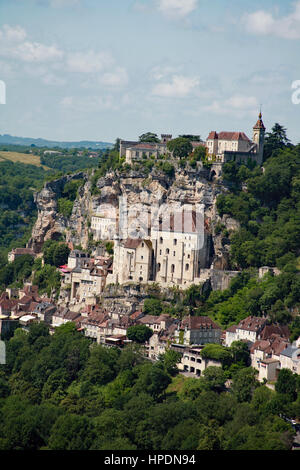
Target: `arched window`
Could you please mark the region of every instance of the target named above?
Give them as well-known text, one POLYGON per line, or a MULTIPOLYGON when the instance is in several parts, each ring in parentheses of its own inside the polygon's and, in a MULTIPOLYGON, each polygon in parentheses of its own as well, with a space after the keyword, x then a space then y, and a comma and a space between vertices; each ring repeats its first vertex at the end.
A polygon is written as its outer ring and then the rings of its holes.
POLYGON ((158 263, 157 267, 157 271, 158 273, 161 269, 161 263, 158 263))
POLYGON ((169 254, 170 251, 167 247, 166 252, 166 254, 169 254))
POLYGON ((175 266, 173 263, 171 266, 171 273, 173 274, 175 271, 175 266))
POLYGON ((160 242, 162 245, 163 242, 163 238, 161 236, 160 238, 160 242))
POLYGON ((185 269, 187 272, 189 269, 189 264, 186 264, 185 269))

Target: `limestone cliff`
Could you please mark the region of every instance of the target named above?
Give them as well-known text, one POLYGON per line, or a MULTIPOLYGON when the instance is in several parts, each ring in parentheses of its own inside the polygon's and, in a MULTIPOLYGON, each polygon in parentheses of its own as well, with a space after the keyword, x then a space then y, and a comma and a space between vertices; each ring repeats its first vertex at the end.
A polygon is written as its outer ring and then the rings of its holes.
POLYGON ((228 260, 229 246, 224 235, 224 228, 228 230, 234 230, 238 228, 238 224, 234 220, 224 217, 220 219, 216 207, 216 199, 219 194, 227 190, 217 179, 211 181, 209 169, 199 168, 194 170, 178 170, 173 179, 156 170, 147 175, 132 170, 125 175, 118 172, 107 173, 105 177, 99 178, 96 184, 97 189, 96 194, 92 196, 90 175, 86 173, 81 173, 65 176, 55 181, 47 182, 42 190, 34 196, 38 211, 38 216, 28 246, 32 247, 37 253, 41 251, 44 241, 57 238, 62 234, 67 242, 71 242, 75 245, 81 245, 84 250, 92 243, 92 232, 90 228, 91 217, 100 205, 109 204, 116 208, 119 208, 119 196, 126 196, 129 206, 142 204, 150 208, 163 203, 180 205, 185 204, 204 204, 205 227, 210 235, 210 242, 207 247, 207 268, 213 267, 218 270, 226 270, 230 269, 228 260), (66 218, 58 213, 57 201, 61 196, 64 185, 72 179, 83 179, 83 185, 79 188, 78 195, 74 203, 71 218, 66 218), (223 226, 223 232, 217 234, 215 228, 217 224, 223 226))

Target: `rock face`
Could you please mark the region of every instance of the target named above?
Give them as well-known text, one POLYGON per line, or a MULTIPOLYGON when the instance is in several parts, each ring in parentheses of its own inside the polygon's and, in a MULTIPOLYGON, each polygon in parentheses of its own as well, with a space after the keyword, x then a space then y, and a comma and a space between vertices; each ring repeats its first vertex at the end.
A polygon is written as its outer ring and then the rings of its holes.
POLYGON ((32 236, 28 244, 37 253, 41 251, 44 241, 57 238, 60 234, 64 234, 67 241, 86 249, 92 237, 92 233, 89 227, 91 218, 99 206, 109 204, 115 208, 119 207, 120 197, 126 198, 128 207, 137 207, 142 204, 151 211, 152 206, 164 204, 174 204, 178 206, 185 204, 203 204, 204 208, 205 228, 209 235, 207 245, 207 268, 213 267, 218 270, 229 270, 229 247, 224 241, 224 237, 215 234, 214 228, 217 222, 221 223, 229 230, 234 230, 238 228, 237 222, 224 216, 222 220, 217 213, 216 204, 216 197, 227 190, 216 180, 211 181, 209 170, 203 168, 189 171, 179 170, 173 180, 156 171, 147 176, 137 172, 131 171, 125 176, 118 173, 109 173, 97 181, 97 195, 91 196, 91 183, 86 173, 78 173, 71 176, 65 176, 57 180, 45 184, 44 190, 34 195, 38 210, 38 217, 32 232, 32 236), (71 217, 67 219, 57 212, 57 201, 61 196, 64 185, 72 179, 81 179, 85 180, 74 203, 71 217))
POLYGON ((41 252, 42 247, 45 241, 49 239, 58 239, 67 229, 69 222, 65 217, 58 213, 57 206, 57 201, 62 195, 63 188, 67 182, 73 179, 82 179, 87 180, 87 175, 81 172, 73 175, 68 175, 53 181, 45 183, 44 188, 39 192, 34 194, 34 198, 38 211, 38 217, 32 231, 32 235, 27 246, 33 249, 37 253, 41 252))

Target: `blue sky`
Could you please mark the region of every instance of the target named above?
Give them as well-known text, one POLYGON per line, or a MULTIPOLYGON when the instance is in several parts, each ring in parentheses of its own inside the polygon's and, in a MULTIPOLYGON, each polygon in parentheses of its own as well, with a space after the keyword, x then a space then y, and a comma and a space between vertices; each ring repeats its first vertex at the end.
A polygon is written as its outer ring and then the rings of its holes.
POLYGON ((253 1, 241 0, 0 0, 0 80, 5 82, 7 91, 6 104, 0 106, 0 133, 29 137, 41 137, 56 140, 79 140, 83 139, 113 141, 117 138, 136 139, 142 132, 171 133, 175 136, 182 133, 194 133, 206 138, 210 130, 245 131, 250 137, 261 103, 265 122, 268 131, 276 121, 287 127, 290 139, 295 143, 300 142, 299 118, 300 106, 292 103, 292 83, 300 78, 300 1, 276 0, 253 1))

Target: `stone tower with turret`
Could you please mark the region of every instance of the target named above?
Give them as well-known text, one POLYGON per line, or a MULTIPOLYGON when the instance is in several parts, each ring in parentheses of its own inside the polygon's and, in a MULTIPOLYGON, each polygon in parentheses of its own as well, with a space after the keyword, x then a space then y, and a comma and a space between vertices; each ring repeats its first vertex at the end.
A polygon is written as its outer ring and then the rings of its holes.
POLYGON ((265 131, 266 129, 262 120, 262 114, 260 111, 259 116, 259 118, 257 122, 253 128, 253 141, 257 146, 257 162, 260 166, 262 164, 263 160, 264 143, 265 139, 265 131))

